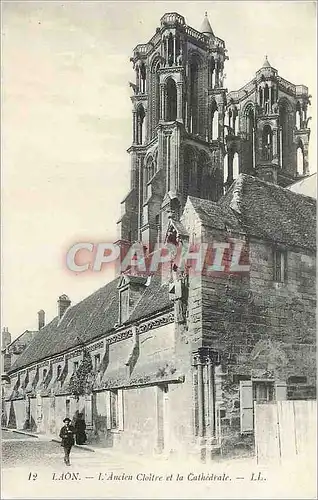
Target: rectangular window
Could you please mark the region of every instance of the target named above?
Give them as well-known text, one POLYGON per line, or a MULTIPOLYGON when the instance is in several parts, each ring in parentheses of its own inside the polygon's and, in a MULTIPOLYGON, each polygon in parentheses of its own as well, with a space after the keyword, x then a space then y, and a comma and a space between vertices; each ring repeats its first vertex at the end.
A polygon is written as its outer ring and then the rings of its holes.
POLYGON ((66 399, 65 415, 65 416, 69 418, 70 416, 70 400, 68 399, 66 399))
POLYGON ((290 376, 288 379, 288 383, 291 384, 306 384, 307 382, 307 377, 305 376, 290 376))
POLYGON ((73 363, 73 373, 75 373, 78 369, 78 365, 79 365, 78 361, 77 361, 73 363))
POLYGON ((112 430, 122 431, 124 428, 124 391, 121 389, 114 389, 106 391, 106 417, 107 429, 112 430))
POLYGON ((100 354, 96 354, 94 357, 94 370, 97 372, 99 370, 100 366, 100 354))
POLYGON ((284 251, 279 249, 275 249, 273 252, 273 278, 275 282, 280 283, 286 282, 287 276, 287 253, 284 251))
POLYGON ((273 382, 261 381, 256 381, 258 382, 253 382, 253 401, 255 401, 259 403, 265 403, 274 401, 275 395, 274 388, 274 384, 273 382))
POLYGON ((278 382, 263 380, 246 381, 240 381, 240 409, 241 433, 253 433, 254 427, 254 404, 257 403, 261 404, 272 403, 279 401, 287 400, 287 387, 285 382, 278 382))

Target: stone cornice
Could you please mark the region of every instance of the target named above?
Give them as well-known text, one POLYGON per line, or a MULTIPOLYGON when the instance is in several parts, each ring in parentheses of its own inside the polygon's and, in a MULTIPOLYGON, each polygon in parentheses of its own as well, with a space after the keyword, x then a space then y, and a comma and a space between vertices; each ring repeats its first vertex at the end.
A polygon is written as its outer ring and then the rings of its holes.
MULTIPOLYGON (((161 327, 162 326, 174 322, 174 312, 169 312, 159 316, 155 318, 150 319, 139 324, 136 328, 138 334, 144 333, 152 329, 161 327)), ((106 344, 112 344, 124 340, 133 336, 133 326, 129 328, 124 328, 113 335, 106 338, 106 344)))
POLYGON ((182 66, 168 66, 160 68, 160 73, 172 73, 170 74, 177 73, 184 73, 185 71, 184 67, 182 66))

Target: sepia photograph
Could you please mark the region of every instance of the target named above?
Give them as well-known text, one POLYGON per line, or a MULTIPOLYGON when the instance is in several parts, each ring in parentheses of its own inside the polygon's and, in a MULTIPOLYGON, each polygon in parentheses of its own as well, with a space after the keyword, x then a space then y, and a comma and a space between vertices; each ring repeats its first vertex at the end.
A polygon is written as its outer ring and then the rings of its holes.
POLYGON ((1 245, 1 498, 6 499, 303 499, 317 499, 316 306, 317 95, 317 1, 58 1, 1 1, 1 245))

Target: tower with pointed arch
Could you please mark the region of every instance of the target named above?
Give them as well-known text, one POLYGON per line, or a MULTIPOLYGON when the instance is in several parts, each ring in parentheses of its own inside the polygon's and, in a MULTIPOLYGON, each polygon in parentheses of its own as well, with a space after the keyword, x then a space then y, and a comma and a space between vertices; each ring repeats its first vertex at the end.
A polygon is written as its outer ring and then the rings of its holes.
POLYGON ((166 231, 169 217, 179 218, 188 195, 215 201, 221 197, 240 172, 258 176, 264 180, 286 186, 293 183, 297 178, 308 175, 308 148, 310 132, 308 125, 307 109, 311 99, 306 86, 293 84, 279 76, 277 70, 271 66, 267 58, 252 80, 237 91, 228 92, 224 85, 224 64, 228 58, 224 40, 215 36, 206 13, 200 32, 186 24, 184 17, 176 13, 167 13, 160 19, 160 25, 148 43, 136 45, 131 58, 136 77, 135 82, 129 83, 134 92, 131 98, 133 122, 132 144, 128 151, 131 157, 131 182, 130 191, 122 203, 122 215, 118 223, 120 240, 129 242, 140 241, 150 250, 166 231))
POLYGON ((308 155, 309 133, 307 111, 310 100, 307 87, 303 85, 295 85, 279 76, 278 71, 272 67, 266 55, 263 65, 256 73, 254 79, 239 90, 227 93, 227 103, 225 113, 225 125, 229 127, 226 135, 225 180, 225 186, 229 186, 235 177, 234 172, 233 159, 236 153, 239 159, 239 172, 256 175, 264 180, 278 184, 284 187, 293 183, 298 178, 309 174, 308 155))
POLYGON ((128 151, 131 156, 131 184, 129 193, 123 202, 122 216, 119 222, 120 240, 141 241, 147 246, 153 246, 164 229, 172 212, 181 212, 188 195, 192 195, 216 201, 223 193, 224 124, 223 120, 226 101, 226 91, 223 84, 224 78, 224 62, 228 59, 224 41, 215 36, 206 14, 200 32, 186 24, 184 17, 176 13, 167 13, 161 18, 160 25, 148 43, 137 45, 131 59, 136 75, 136 81, 130 84, 132 88, 133 139, 132 144, 128 151))

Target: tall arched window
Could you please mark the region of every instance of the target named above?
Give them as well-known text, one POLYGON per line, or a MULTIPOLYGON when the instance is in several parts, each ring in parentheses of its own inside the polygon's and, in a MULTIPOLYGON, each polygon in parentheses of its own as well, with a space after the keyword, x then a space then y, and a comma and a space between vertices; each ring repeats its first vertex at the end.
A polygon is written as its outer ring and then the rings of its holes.
POLYGON ((270 126, 269 125, 265 125, 263 129, 262 140, 262 155, 264 160, 272 160, 272 131, 270 126))
POLYGON ((193 57, 190 64, 190 107, 189 111, 190 125, 190 132, 194 133, 198 133, 198 72, 199 66, 197 58, 193 57))
POLYGON ((252 169, 254 166, 254 112, 253 107, 254 106, 250 105, 246 108, 245 114, 246 120, 246 127, 247 141, 248 141, 246 146, 247 150, 246 154, 247 162, 247 166, 246 164, 247 170, 252 169))
POLYGON ((259 88, 259 104, 262 108, 263 104, 263 90, 261 86, 259 88))
POLYGON ((62 369, 61 365, 58 365, 57 368, 57 378, 58 380, 61 374, 62 369))
POLYGON ((177 62, 178 64, 178 55, 179 57, 181 50, 181 46, 180 37, 177 33, 175 36, 175 43, 176 53, 174 55, 176 64, 177 62))
MULTIPOLYGON (((226 110, 224 116, 224 125, 227 127, 231 124, 230 123, 229 110, 226 110)), ((225 129, 228 130, 227 128, 225 129)))
POLYGON ((159 121, 160 117, 160 77, 159 73, 160 67, 160 62, 158 61, 153 64, 151 71, 151 98, 152 106, 151 110, 152 114, 151 125, 151 136, 153 137, 155 129, 159 121))
POLYGON ((226 153, 224 157, 223 170, 223 180, 224 184, 227 183, 229 173, 228 170, 228 154, 226 153))
POLYGON ((235 152, 233 159, 233 180, 234 180, 238 177, 239 173, 239 156, 237 152, 235 152))
POLYGON ((299 101, 298 101, 296 105, 296 128, 299 130, 301 127, 301 107, 299 101))
POLYGON ((201 152, 198 157, 197 174, 197 195, 202 198, 208 198, 209 180, 209 157, 205 152, 201 152))
POLYGON ((268 113, 269 111, 269 88, 267 83, 264 88, 264 101, 265 113, 268 113))
POLYGON ((246 111, 246 127, 247 135, 248 139, 251 139, 253 137, 254 123, 254 112, 252 106, 250 106, 246 111))
POLYGON ((211 87, 214 88, 215 84, 215 61, 213 57, 212 57, 210 61, 210 69, 209 82, 211 87))
POLYGON ((153 177, 155 172, 154 167, 154 162, 152 156, 149 156, 147 160, 146 167, 146 182, 149 182, 152 178, 153 177))
POLYGON ((213 101, 211 111, 212 119, 211 117, 212 135, 212 140, 217 140, 219 137, 219 116, 218 109, 217 105, 215 101, 213 101))
POLYGON ((158 168, 158 150, 156 150, 154 156, 153 162, 154 168, 154 172, 157 172, 158 168))
POLYGON ((140 104, 137 109, 137 144, 143 144, 145 137, 144 129, 145 129, 144 125, 145 119, 145 112, 144 108, 142 104, 140 104))
POLYGON ((174 61, 174 43, 172 33, 170 33, 168 37, 168 62, 169 66, 172 66, 174 61))
POLYGON ((280 159, 282 167, 285 168, 288 164, 289 151, 288 150, 288 112, 287 105, 284 101, 280 103, 279 110, 279 123, 281 128, 280 141, 281 142, 280 147, 280 159))
POLYGON ((168 121, 172 121, 176 120, 177 116, 177 90, 175 81, 171 78, 169 78, 166 85, 167 91, 167 105, 166 109, 167 111, 166 120, 168 121))
POLYGON ((297 148, 297 175, 301 176, 304 175, 304 160, 303 145, 301 141, 299 141, 297 148))
POLYGON ((148 184, 152 178, 155 172, 154 169, 154 164, 152 156, 149 156, 147 159, 144 174, 144 202, 149 198, 151 190, 151 188, 148 184))
POLYGON ((195 191, 193 193, 193 187, 195 190, 195 165, 196 161, 195 154, 193 150, 190 146, 186 146, 184 150, 184 164, 183 187, 183 194, 185 199, 189 194, 196 194, 195 191))
POLYGON ((271 90, 272 88, 271 93, 271 105, 272 107, 275 101, 275 97, 277 93, 275 85, 272 85, 271 90))
POLYGON ((236 107, 234 107, 233 112, 233 127, 234 135, 238 135, 239 126, 238 111, 236 107))
POLYGON ((140 67, 140 76, 141 92, 144 93, 146 92, 146 67, 143 61, 140 67))
POLYGON ((228 115, 228 126, 232 128, 233 113, 231 108, 230 110, 229 108, 228 115))

